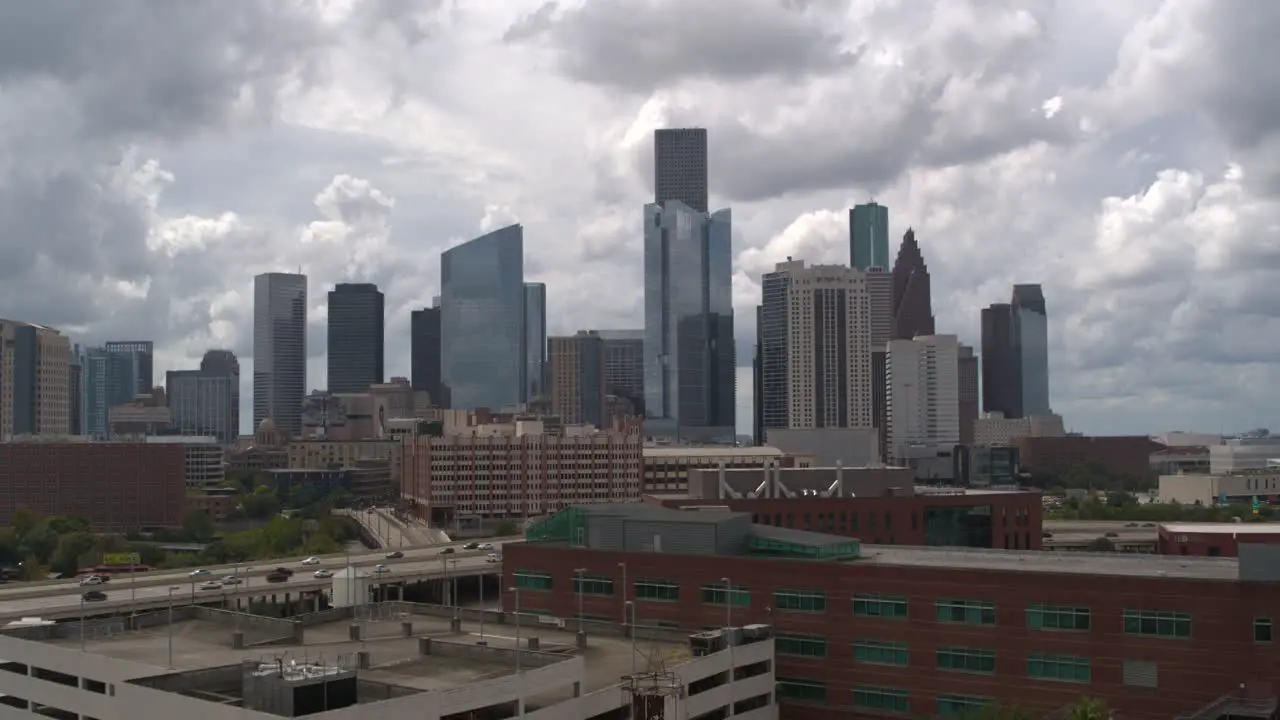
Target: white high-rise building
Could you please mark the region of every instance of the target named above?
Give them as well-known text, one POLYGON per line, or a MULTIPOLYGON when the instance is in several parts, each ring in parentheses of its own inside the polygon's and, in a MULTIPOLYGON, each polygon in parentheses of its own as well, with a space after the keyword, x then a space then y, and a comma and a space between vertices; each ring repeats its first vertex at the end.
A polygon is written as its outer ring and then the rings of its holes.
POLYGON ((916 336, 913 340, 893 340, 888 343, 886 367, 887 384, 887 450, 891 458, 902 459, 911 456, 907 448, 916 447, 949 449, 960 442, 959 415, 958 340, 955 335, 916 336))
POLYGON ((773 408, 764 421, 766 428, 808 429, 813 428, 868 428, 872 426, 871 327, 866 274, 853 268, 835 265, 805 266, 805 262, 788 260, 764 277, 767 290, 761 316, 770 319, 768 331, 762 337, 762 352, 772 372, 765 375, 766 409, 773 408))
POLYGON ((253 368, 253 414, 255 431, 264 419, 272 419, 277 428, 291 437, 300 436, 302 428, 302 403, 306 393, 307 315, 307 279, 306 275, 287 273, 265 273, 255 277, 253 368))

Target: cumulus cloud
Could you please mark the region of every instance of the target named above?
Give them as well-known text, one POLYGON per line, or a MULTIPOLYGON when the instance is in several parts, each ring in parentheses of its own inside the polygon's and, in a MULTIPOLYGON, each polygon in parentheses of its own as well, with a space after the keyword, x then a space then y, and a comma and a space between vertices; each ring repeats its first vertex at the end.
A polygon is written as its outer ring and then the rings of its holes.
POLYGON ((976 344, 979 308, 1007 297, 1014 282, 1042 282, 1050 307, 1053 404, 1079 429, 1105 433, 1267 425, 1278 397, 1268 347, 1280 301, 1280 107, 1274 95, 1280 56, 1266 33, 1280 25, 1279 9, 1245 0, 1136 0, 1131 3, 969 0, 873 3, 844 0, 707 0, 701 3, 515 0, 509 3, 352 0, 318 3, 121 0, 105 6, 51 0, 0 6, 0 306, 4 314, 61 326, 82 342, 149 337, 159 345, 158 370, 193 366, 207 347, 232 347, 250 377, 251 277, 258 272, 301 269, 310 276, 310 386, 324 386, 324 302, 333 282, 376 281, 387 294, 389 374, 408 373, 408 313, 438 294, 438 254, 451 245, 516 220, 525 227, 526 277, 548 283, 551 333, 641 325, 641 205, 652 198, 651 130, 664 125, 702 125, 710 130, 712 200, 735 210, 734 295, 742 362, 748 362, 760 274, 789 255, 820 263, 847 261, 847 208, 872 196, 890 207, 893 237, 914 226, 931 269, 939 327, 976 344))

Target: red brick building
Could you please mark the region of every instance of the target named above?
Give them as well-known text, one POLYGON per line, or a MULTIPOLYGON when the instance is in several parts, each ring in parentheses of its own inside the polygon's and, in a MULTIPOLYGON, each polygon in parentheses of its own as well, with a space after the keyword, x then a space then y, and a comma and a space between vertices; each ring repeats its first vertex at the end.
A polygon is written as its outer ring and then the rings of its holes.
POLYGON ((1159 526, 1156 552, 1163 555, 1223 557, 1238 557, 1240 543, 1261 544, 1280 544, 1280 524, 1270 523, 1170 523, 1159 526))
POLYGON ((1034 473, 1059 474, 1080 466, 1096 466, 1109 475, 1117 477, 1143 478, 1151 473, 1150 457, 1166 447, 1145 436, 1086 436, 1070 435, 1061 437, 1020 437, 1013 442, 1019 450, 1022 469, 1034 473))
POLYGON ((691 630, 757 623, 771 624, 776 636, 778 693, 784 720, 872 717, 934 717, 951 715, 993 704, 1017 706, 1040 718, 1086 696, 1104 699, 1117 717, 1166 720, 1184 714, 1214 720, 1230 716, 1273 717, 1277 702, 1270 684, 1280 673, 1280 646, 1273 642, 1273 623, 1280 618, 1280 576, 1273 559, 1250 552, 1241 560, 861 545, 846 538, 750 523, 750 515, 721 511, 677 511, 634 505, 568 509, 531 528, 528 542, 504 547, 504 586, 519 589, 503 595, 505 609, 573 619, 582 607, 585 618, 619 621, 634 608, 637 626, 653 625, 691 630), (1237 712, 1247 696, 1251 712, 1237 712))
POLYGON ((0 524, 9 524, 16 509, 26 507, 42 515, 78 516, 88 519, 94 531, 124 533, 143 529, 182 526, 185 510, 185 448, 178 444, 49 442, 0 443, 0 524))

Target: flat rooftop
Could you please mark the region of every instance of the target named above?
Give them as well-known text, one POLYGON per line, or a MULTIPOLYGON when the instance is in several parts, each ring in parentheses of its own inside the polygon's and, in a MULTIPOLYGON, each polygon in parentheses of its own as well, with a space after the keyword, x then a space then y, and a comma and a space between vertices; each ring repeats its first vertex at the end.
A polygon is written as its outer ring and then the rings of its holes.
POLYGON ((780 457, 784 455, 783 451, 775 447, 763 446, 737 447, 733 446, 644 446, 641 451, 645 457, 655 458, 668 457, 672 458, 687 457, 780 457))
POLYGON ((1240 577, 1237 558, 1165 556, 1148 554, 999 550, 970 548, 918 547, 862 545, 862 558, 851 562, 913 567, 931 567, 955 569, 1140 577, 1167 577, 1191 579, 1234 581, 1240 577))
POLYGON ((1171 533, 1207 533, 1237 535, 1255 535, 1280 534, 1280 523, 1259 522, 1253 523, 1207 522, 1203 523, 1162 523, 1161 527, 1171 533))

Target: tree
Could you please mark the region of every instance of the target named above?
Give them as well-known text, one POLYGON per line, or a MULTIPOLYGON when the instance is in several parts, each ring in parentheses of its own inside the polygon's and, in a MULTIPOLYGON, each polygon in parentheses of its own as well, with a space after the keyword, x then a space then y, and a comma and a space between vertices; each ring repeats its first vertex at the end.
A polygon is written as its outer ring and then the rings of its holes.
POLYGON ((1115 543, 1109 538, 1100 536, 1091 541, 1087 547, 1087 551, 1102 552, 1111 552, 1115 551, 1115 543))
POLYGON ((87 532, 74 532, 59 537, 56 548, 52 554, 50 565, 54 571, 66 575, 74 575, 81 566, 86 555, 96 554, 98 543, 96 536, 87 532))
POLYGON ((1107 706, 1103 700, 1085 697, 1069 707, 1067 711, 1066 720, 1108 720, 1110 713, 1107 706))
POLYGON ((13 514, 10 525, 19 541, 39 524, 39 517, 30 507, 19 507, 13 514))
POLYGON ((89 532, 91 527, 90 522, 86 518, 75 516, 52 516, 47 519, 46 523, 51 530, 59 536, 74 533, 85 532, 89 532))
POLYGON ((214 537, 215 530, 213 522, 207 513, 200 510, 193 509, 186 512, 183 523, 183 534, 193 542, 206 543, 214 537))
POLYGON ((260 486, 250 494, 243 496, 241 503, 246 516, 255 519, 266 519, 278 514, 280 507, 277 495, 268 488, 260 486))
POLYGON ((43 565, 48 563, 59 542, 59 536, 43 522, 20 535, 19 550, 24 557, 33 558, 43 565))
POLYGON ((494 531, 496 536, 501 537, 505 537, 517 535, 519 534, 519 529, 517 524, 510 520, 504 520, 498 524, 494 531))

